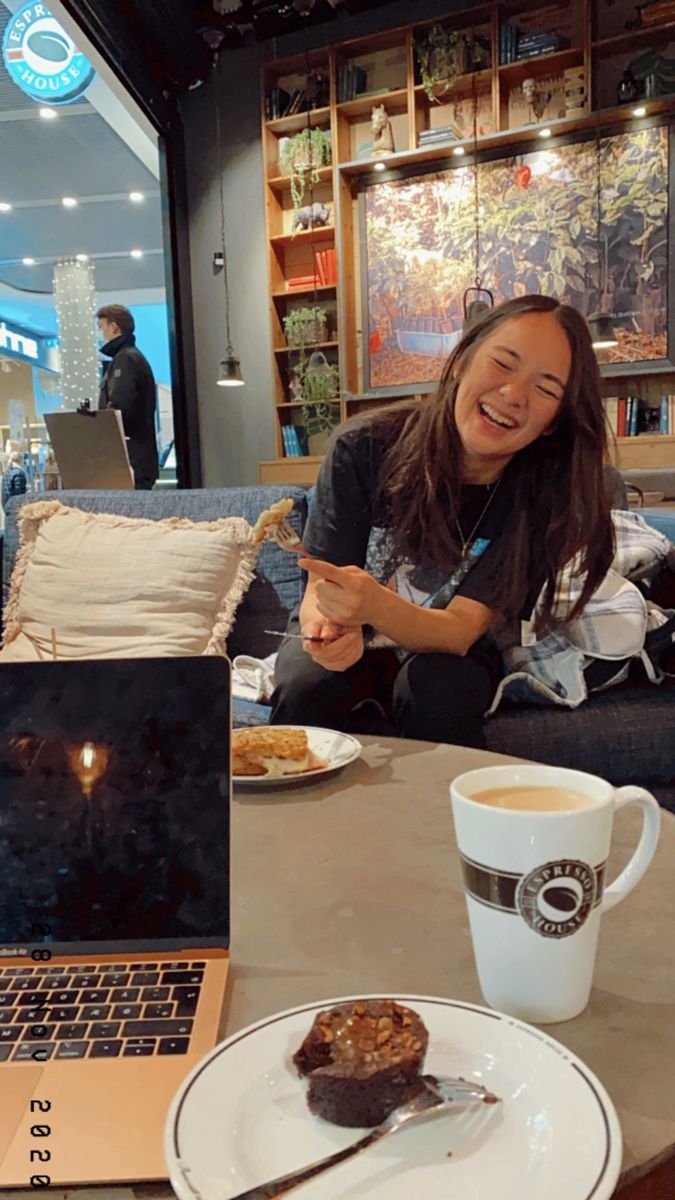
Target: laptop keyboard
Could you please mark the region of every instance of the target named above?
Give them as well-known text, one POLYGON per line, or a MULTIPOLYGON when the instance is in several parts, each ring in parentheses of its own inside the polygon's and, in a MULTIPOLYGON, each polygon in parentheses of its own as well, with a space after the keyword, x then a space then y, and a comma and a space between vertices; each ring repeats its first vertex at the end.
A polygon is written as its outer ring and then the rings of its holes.
POLYGON ((0 1062, 41 1061, 68 1059, 132 1057, 187 1054, 206 962, 163 962, 45 965, 13 967, 0 966, 0 1062), (45 1031, 38 1040, 30 1031, 38 1024, 45 1031), (31 1058, 39 1050, 40 1060, 31 1058))

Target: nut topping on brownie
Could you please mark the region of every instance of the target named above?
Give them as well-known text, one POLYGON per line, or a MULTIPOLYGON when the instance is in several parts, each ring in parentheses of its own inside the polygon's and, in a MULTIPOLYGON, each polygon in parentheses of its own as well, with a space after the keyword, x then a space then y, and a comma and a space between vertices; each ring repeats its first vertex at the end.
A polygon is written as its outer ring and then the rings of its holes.
POLYGON ((334 1006, 318 1014, 307 1036, 293 1058, 300 1075, 309 1078, 308 1105, 313 1113, 338 1125, 368 1127, 380 1124, 394 1108, 412 1097, 421 1085, 420 1074, 428 1042, 428 1033, 420 1017, 414 1011, 391 1000, 364 1000, 334 1006))

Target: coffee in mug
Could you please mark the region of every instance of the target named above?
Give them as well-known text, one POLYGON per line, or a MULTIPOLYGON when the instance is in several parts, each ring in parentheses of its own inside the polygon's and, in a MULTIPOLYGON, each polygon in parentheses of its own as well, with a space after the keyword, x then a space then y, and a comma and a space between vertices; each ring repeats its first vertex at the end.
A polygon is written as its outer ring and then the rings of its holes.
POLYGON ((589 798, 571 790, 562 788, 525 786, 519 788, 507 787, 493 788, 475 794, 472 798, 474 802, 498 808, 531 811, 566 811, 587 807, 591 802, 589 798))
POLYGON ((458 776, 449 788, 476 966, 483 996, 490 1006, 528 1022, 545 1023, 569 1020, 585 1009, 590 997, 601 914, 620 902, 642 878, 653 857, 658 841, 661 815, 657 800, 641 787, 616 788, 601 778, 579 771, 530 764, 487 767, 458 776), (605 887, 605 875, 615 811, 632 802, 640 805, 644 814, 641 835, 635 854, 615 881, 605 887))

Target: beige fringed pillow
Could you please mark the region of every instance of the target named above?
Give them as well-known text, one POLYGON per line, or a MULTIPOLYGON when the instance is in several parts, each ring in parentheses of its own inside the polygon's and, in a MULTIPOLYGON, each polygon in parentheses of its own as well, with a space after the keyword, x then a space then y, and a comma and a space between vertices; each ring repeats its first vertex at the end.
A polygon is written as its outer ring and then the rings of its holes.
POLYGON ((21 545, 11 580, 0 661, 52 659, 55 639, 57 657, 68 659, 193 656, 223 654, 237 607, 252 580, 258 549, 247 521, 237 516, 201 523, 182 518, 155 520, 80 510, 53 500, 24 504, 19 517, 21 545))

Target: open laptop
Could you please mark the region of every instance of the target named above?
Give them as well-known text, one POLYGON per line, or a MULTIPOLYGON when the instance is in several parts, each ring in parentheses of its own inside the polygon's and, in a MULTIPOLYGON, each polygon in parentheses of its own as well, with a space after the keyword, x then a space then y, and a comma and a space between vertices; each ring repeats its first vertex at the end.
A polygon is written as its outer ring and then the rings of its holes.
POLYGON ((228 969, 229 923, 230 663, 221 657, 0 664, 0 1188, 167 1179, 162 1143, 166 1112, 179 1084, 217 1040, 228 969))

